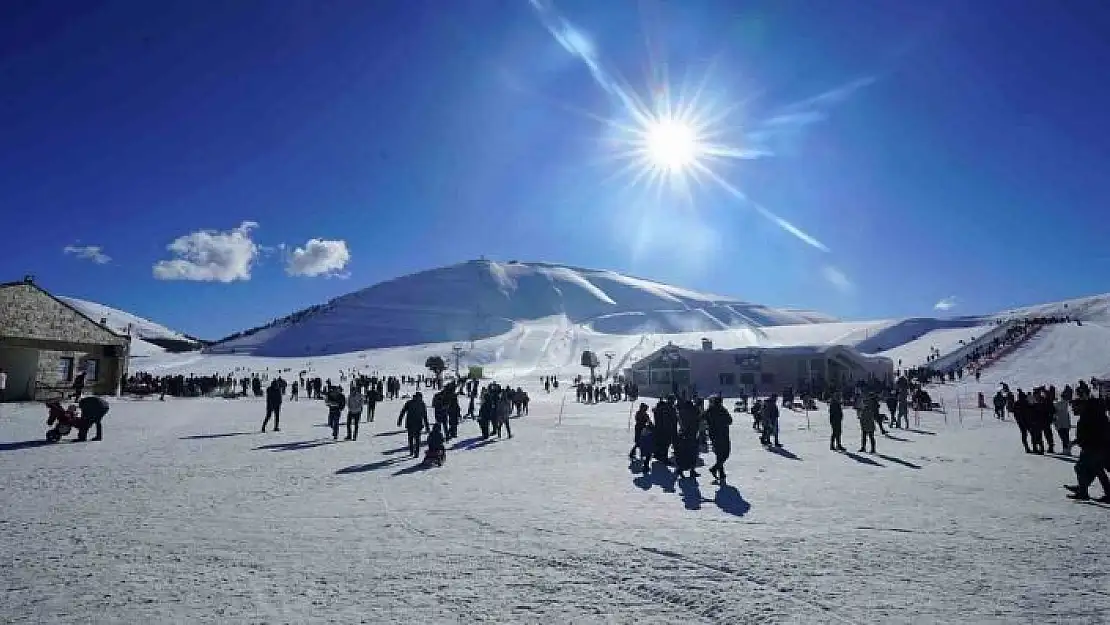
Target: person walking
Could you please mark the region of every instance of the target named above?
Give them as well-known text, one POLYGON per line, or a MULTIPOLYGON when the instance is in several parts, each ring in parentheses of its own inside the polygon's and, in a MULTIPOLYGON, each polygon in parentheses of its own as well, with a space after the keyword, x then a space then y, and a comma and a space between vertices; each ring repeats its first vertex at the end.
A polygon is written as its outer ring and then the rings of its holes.
POLYGON ((266 413, 261 430, 264 434, 271 417, 271 415, 274 419, 274 432, 280 432, 280 415, 281 405, 283 400, 279 384, 276 380, 269 385, 266 391, 266 413))
POLYGON ((347 407, 348 411, 346 426, 347 431, 345 441, 353 441, 357 440, 358 431, 364 405, 364 397, 360 387, 353 385, 350 394, 347 407))
POLYGON ((832 430, 830 441, 830 450, 837 451, 846 451, 842 444, 843 408, 840 393, 834 393, 829 403, 829 409, 830 423, 832 430))
POLYGON ((878 396, 873 392, 869 392, 863 402, 862 408, 858 412, 861 430, 861 445, 859 452, 866 452, 867 443, 870 439, 872 454, 876 453, 875 432, 879 407, 878 396))
POLYGON ((424 402, 421 392, 417 391, 403 406, 396 424, 399 428, 404 423, 408 436, 408 449, 411 457, 415 458, 419 457, 421 441, 421 430, 429 430, 427 407, 424 402))
POLYGON ((340 387, 331 387, 326 394, 325 405, 329 408, 328 421, 332 430, 333 440, 338 440, 338 436, 341 416, 347 402, 340 387))
POLYGON ((733 420, 729 412, 723 405, 723 399, 719 394, 710 398, 710 404, 704 415, 708 433, 717 462, 708 470, 719 483, 723 483, 727 480, 724 465, 731 453, 730 428, 733 420))
POLYGON ((1106 473, 1107 455, 1110 450, 1110 422, 1107 417, 1106 406, 1101 398, 1091 398, 1088 390, 1081 388, 1076 391, 1077 399, 1075 403, 1078 419, 1074 444, 1081 448, 1079 456, 1074 468, 1077 478, 1077 486, 1065 486, 1070 492, 1068 499, 1085 501, 1090 499, 1089 487, 1097 478, 1103 488, 1103 495, 1098 501, 1110 504, 1110 479, 1106 473))
POLYGON ((1061 440, 1062 454, 1071 456, 1071 448, 1072 444, 1070 439, 1071 419, 1071 411, 1070 402, 1064 399, 1060 399, 1055 403, 1054 424, 1061 440))
POLYGON ((779 437, 779 424, 780 414, 776 394, 772 394, 767 401, 763 403, 761 418, 762 429, 761 442, 764 446, 771 446, 771 441, 773 436, 775 447, 782 447, 779 437))

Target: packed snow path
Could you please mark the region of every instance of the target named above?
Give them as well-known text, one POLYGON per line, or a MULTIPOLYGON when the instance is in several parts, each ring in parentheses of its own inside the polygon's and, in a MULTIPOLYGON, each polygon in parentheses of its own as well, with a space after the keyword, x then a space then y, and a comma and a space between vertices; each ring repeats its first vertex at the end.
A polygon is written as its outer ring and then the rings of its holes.
POLYGON ((645 477, 628 469, 628 403, 583 406, 568 398, 559 424, 560 395, 533 390, 532 415, 512 421, 514 439, 481 443, 474 422, 466 421, 444 468, 420 470, 404 455, 405 437, 395 426, 399 402, 386 402, 356 442, 331 442, 321 402, 285 403, 281 433, 259 434, 263 405, 259 400, 116 400, 105 422, 105 442, 42 444, 45 410, 38 405, 0 406, 0 456, 6 478, 0 484, 4 604, 2 622, 250 622, 437 623, 441 622, 646 623, 1099 623, 1110 613, 1110 570, 1106 547, 1110 508, 1065 501, 1061 484, 1075 480, 1067 459, 1025 455, 1014 425, 966 413, 964 423, 928 413, 917 431, 893 430, 893 438, 878 437, 879 455, 856 454, 858 427, 848 410, 844 440, 850 455, 828 451, 826 416, 784 413, 782 454, 759 448, 746 415, 736 418, 728 487, 712 486, 704 468, 698 485, 656 470, 645 477))

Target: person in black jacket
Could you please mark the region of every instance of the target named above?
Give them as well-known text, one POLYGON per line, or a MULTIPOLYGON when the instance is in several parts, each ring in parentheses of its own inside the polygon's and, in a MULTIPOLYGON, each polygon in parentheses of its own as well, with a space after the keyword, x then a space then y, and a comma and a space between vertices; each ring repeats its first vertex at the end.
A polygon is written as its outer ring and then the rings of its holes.
POLYGON ((341 415, 347 404, 347 400, 340 387, 330 387, 326 395, 325 403, 329 410, 328 418, 328 422, 331 427, 333 436, 333 440, 338 440, 341 415))
POLYGON ((665 464, 671 464, 669 457, 669 449, 677 434, 678 418, 674 403, 675 399, 672 394, 665 399, 661 399, 654 408, 655 423, 654 438, 654 455, 657 460, 665 464))
POLYGON ((1029 443, 1029 436, 1031 432, 1032 408, 1027 396, 1022 389, 1018 389, 1017 399, 1014 401, 1012 409, 1015 421, 1019 428, 1022 440, 1026 453, 1037 453, 1037 437, 1034 436, 1032 449, 1029 443))
POLYGON ((281 387, 276 380, 269 385, 266 391, 266 415, 263 422, 261 431, 265 434, 271 416, 274 416, 274 432, 280 432, 280 411, 283 398, 282 399, 281 387))
POLYGON ((101 424, 102 418, 106 415, 109 410, 109 405, 107 401, 101 397, 97 396, 88 396, 81 399, 78 404, 81 413, 81 417, 80 421, 77 425, 78 429, 78 434, 77 441, 86 441, 88 430, 95 425, 96 429, 96 433, 92 440, 97 441, 102 440, 102 428, 101 424))
POLYGON ((723 405, 722 399, 718 394, 710 398, 710 404, 704 415, 708 432, 716 458, 716 462, 708 471, 721 483, 725 482, 726 478, 724 463, 729 457, 731 452, 730 433, 729 429, 732 423, 732 418, 728 411, 723 405))
POLYGON ((415 458, 419 456, 421 441, 421 430, 429 428, 427 409, 421 394, 418 390, 409 401, 405 403, 399 415, 397 422, 398 428, 404 422, 408 435, 408 448, 411 456, 415 458))
MULTIPOLYGON (((843 409, 840 394, 835 392, 829 403, 829 414, 832 431, 830 442, 830 450, 839 451, 846 451, 842 444, 842 439, 843 409)), ((907 428, 909 427, 907 422, 907 428)))
POLYGON ((1074 443, 1082 448, 1074 469, 1077 476, 1077 486, 1067 486, 1068 490, 1072 491, 1067 498, 1084 501, 1090 499, 1089 490, 1090 485, 1097 477, 1103 490, 1103 495, 1098 501, 1110 504, 1110 479, 1106 474, 1107 455, 1110 450, 1110 422, 1107 417, 1106 406, 1102 399, 1090 397, 1089 392, 1081 389, 1077 392, 1076 408, 1075 412, 1079 415, 1074 443))

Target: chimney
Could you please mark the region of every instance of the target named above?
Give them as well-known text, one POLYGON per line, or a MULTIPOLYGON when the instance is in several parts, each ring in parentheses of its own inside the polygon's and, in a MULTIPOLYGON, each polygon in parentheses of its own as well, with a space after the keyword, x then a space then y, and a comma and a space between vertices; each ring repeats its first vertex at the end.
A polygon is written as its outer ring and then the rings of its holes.
POLYGON ((107 319, 105 317, 101 317, 99 322, 102 327, 106 327, 107 323, 107 319))
POLYGON ((701 338, 702 347, 703 351, 713 351, 713 344, 711 340, 707 338, 701 338))
POLYGON ((29 285, 34 284, 34 278, 33 274, 26 274, 23 279, 24 284, 28 284, 29 285))

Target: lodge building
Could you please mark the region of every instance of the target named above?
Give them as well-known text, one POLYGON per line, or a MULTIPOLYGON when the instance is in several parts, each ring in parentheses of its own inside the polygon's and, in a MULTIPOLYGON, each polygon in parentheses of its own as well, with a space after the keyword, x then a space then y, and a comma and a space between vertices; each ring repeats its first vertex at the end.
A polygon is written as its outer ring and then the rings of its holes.
POLYGON ((122 379, 126 375, 130 344, 130 337, 112 332, 103 321, 98 322, 36 285, 29 275, 20 282, 0 283, 0 369, 7 373, 7 386, 5 397, 7 401, 41 400, 60 396, 72 383, 79 372, 86 372, 85 393, 104 395, 117 393, 122 379))

